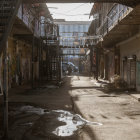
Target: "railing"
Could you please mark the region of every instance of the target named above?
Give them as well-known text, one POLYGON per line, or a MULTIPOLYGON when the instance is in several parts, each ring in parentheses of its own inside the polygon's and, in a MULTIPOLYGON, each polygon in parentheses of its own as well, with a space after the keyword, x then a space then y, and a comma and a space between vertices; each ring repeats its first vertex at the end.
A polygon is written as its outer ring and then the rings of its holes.
MULTIPOLYGON (((11 18, 11 14, 12 16, 14 9, 15 11, 15 7, 16 1, 10 2, 5 0, 1 0, 0 3, 0 18, 1 16, 0 21, 1 25, 0 30, 1 34, 4 33, 7 28, 7 26, 11 18)), ((2 38, 4 36, 1 36, 1 40, 2 38)))
POLYGON ((18 12, 17 17, 22 20, 27 27, 33 32, 34 32, 35 36, 40 36, 40 31, 41 29, 40 30, 41 23, 39 21, 40 19, 35 18, 35 16, 31 9, 31 7, 29 8, 28 6, 27 8, 25 4, 21 4, 19 9, 18 12))
POLYGON ((33 12, 33 10, 31 10, 31 7, 27 7, 26 4, 22 4, 19 9, 18 12, 17 17, 22 20, 27 27, 33 32, 34 32, 34 35, 38 37, 38 36, 42 36, 43 37, 53 35, 51 36, 56 35, 57 37, 57 27, 53 25, 55 24, 51 23, 49 22, 51 21, 46 21, 46 19, 41 17, 39 18, 38 19, 39 15, 37 16, 38 13, 33 12))
POLYGON ((120 21, 132 11, 133 9, 123 5, 119 4, 115 4, 106 16, 100 27, 96 30, 96 34, 99 35, 105 36, 108 32, 112 30, 119 22, 120 21))

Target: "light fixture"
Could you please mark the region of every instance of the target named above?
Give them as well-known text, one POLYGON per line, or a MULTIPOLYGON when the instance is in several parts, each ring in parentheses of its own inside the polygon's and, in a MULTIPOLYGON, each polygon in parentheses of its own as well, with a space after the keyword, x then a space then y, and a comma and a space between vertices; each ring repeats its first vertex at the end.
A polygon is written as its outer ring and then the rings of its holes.
POLYGON ((131 60, 136 60, 136 55, 131 55, 133 56, 129 56, 128 59, 131 60))

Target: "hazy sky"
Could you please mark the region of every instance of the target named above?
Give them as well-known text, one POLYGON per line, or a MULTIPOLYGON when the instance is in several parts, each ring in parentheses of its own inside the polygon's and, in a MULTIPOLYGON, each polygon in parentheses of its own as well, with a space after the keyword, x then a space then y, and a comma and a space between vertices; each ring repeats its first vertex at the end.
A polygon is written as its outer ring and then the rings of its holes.
POLYGON ((47 3, 48 9, 49 7, 50 12, 55 20, 55 18, 60 19, 64 19, 68 21, 88 21, 93 20, 91 19, 93 18, 89 19, 89 15, 86 14, 89 14, 90 13, 93 3, 92 4, 88 3, 76 3, 62 4, 58 3, 52 4, 54 3, 49 3, 48 5, 47 3), (84 15, 85 13, 86 15, 84 15))

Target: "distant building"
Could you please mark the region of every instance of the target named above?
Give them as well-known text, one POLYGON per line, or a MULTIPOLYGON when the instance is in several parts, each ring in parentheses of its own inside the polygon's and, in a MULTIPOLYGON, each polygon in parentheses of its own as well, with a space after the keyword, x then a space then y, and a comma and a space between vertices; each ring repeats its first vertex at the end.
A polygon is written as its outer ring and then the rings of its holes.
POLYGON ((56 19, 54 20, 55 24, 58 24, 59 28, 60 44, 61 47, 66 49, 63 49, 63 53, 69 53, 67 54, 73 53, 71 54, 75 53, 76 54, 80 52, 80 50, 79 46, 84 46, 84 40, 82 38, 85 34, 86 33, 88 32, 88 28, 89 28, 91 22, 89 21, 66 21, 63 19, 56 19), (78 48, 76 49, 71 49, 73 48, 78 48))
POLYGON ((88 29, 90 25, 91 22, 89 21, 66 21, 62 19, 58 19, 57 21, 55 18, 54 23, 58 25, 59 29, 59 35, 60 37, 59 42, 60 42, 59 44, 61 47, 63 58, 63 62, 71 62, 77 66, 78 68, 79 66, 79 72, 81 73, 85 72, 85 68, 84 61, 83 62, 87 49, 86 47, 85 49, 85 39, 82 37, 85 37, 87 35, 88 29))

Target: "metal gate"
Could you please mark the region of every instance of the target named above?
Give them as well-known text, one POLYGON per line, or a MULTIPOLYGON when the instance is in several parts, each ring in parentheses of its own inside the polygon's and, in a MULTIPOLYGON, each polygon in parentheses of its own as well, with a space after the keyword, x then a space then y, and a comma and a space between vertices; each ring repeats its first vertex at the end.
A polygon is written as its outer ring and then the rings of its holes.
POLYGON ((47 81, 54 81, 59 82, 61 79, 61 65, 60 67, 61 60, 59 56, 49 56, 47 62, 47 81))
POLYGON ((129 88, 131 89, 135 89, 136 87, 136 60, 134 59, 126 59, 124 60, 123 61, 123 78, 125 82, 127 82, 129 88))
POLYGON ((126 83, 127 81, 127 60, 123 60, 123 78, 126 83))
POLYGON ((54 82, 59 83, 61 80, 61 59, 60 55, 59 46, 58 46, 56 41, 54 41, 55 43, 55 45, 52 45, 48 44, 46 50, 47 54, 46 52, 46 75, 47 81, 56 81, 54 82))

